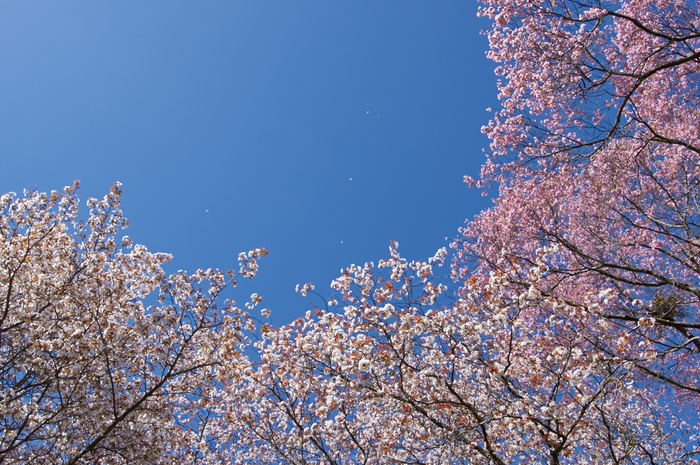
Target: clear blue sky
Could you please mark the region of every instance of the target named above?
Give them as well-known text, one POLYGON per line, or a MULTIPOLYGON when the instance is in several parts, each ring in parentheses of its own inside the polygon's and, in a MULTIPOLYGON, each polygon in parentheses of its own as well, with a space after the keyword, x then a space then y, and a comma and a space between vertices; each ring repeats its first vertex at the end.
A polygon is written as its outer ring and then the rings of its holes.
POLYGON ((461 182, 464 174, 476 175, 488 142, 479 130, 488 120, 487 107, 497 105, 493 64, 484 57, 488 41, 479 33, 489 22, 476 17, 476 1, 360 1, 356 0, 230 1, 64 1, 0 2, 0 192, 26 189, 55 190, 81 179, 80 198, 101 197, 115 180, 124 183, 123 209, 132 225, 125 233, 152 250, 174 254, 171 270, 235 266, 237 252, 263 246, 272 253, 261 262, 261 274, 241 293, 259 292, 278 325, 302 315, 314 301, 295 295, 294 284, 313 281, 322 294, 330 294, 329 284, 343 266, 386 258, 390 239, 399 240, 401 252, 410 259, 425 259, 457 233, 458 227, 490 202, 461 182))

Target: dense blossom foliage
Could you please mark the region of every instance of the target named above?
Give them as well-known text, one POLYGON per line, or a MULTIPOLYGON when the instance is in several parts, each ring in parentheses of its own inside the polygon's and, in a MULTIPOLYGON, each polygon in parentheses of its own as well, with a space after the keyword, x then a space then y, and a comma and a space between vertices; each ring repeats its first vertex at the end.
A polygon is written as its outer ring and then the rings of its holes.
MULTIPOLYGON (((697 422, 700 379, 698 370, 700 275, 700 135, 699 128, 700 13, 695 2, 650 0, 610 2, 588 1, 579 2, 487 0, 480 13, 495 20, 488 33, 491 49, 489 56, 499 63, 499 88, 503 106, 484 130, 491 140, 491 148, 478 185, 499 184, 499 196, 494 205, 466 226, 455 246, 461 258, 456 265, 462 276, 486 283, 494 273, 511 273, 512 296, 529 289, 549 299, 588 309, 590 295, 608 290, 608 302, 600 310, 613 331, 628 335, 623 347, 601 346, 602 354, 625 360, 637 382, 650 392, 665 388, 665 407, 697 422), (544 272, 535 282, 524 273, 539 260, 544 260, 544 272)), ((680 464, 699 459, 693 441, 688 438, 687 454, 675 458, 680 464)), ((655 463, 673 461, 646 449, 644 462, 655 463)), ((670 435, 679 430, 669 419, 663 424, 670 435)))
POLYGON ((348 267, 333 284, 343 303, 331 301, 329 309, 317 309, 282 329, 264 328, 262 340, 256 343, 261 359, 242 362, 219 393, 220 405, 213 428, 222 433, 220 444, 236 444, 212 451, 211 464, 231 455, 234 463, 346 464, 365 463, 461 463, 465 464, 558 463, 594 464, 609 463, 700 463, 696 457, 698 427, 695 399, 682 398, 667 384, 651 381, 635 367, 638 363, 658 364, 657 329, 650 324, 631 330, 612 322, 604 312, 615 303, 615 290, 607 289, 585 295, 584 301, 574 304, 540 293, 536 288, 546 278, 548 250, 541 250, 535 266, 527 270, 506 264, 486 280, 470 279, 457 299, 446 306, 445 287, 431 272, 447 255, 444 249, 427 262, 408 262, 399 255, 394 242, 389 260, 348 267), (533 286, 516 294, 524 277, 533 286))
MULTIPOLYGON (((559 246, 550 266, 560 280, 594 283, 608 282, 630 297, 630 306, 638 298, 647 308, 655 296, 676 298, 689 313, 700 295, 697 256, 700 251, 698 188, 700 152, 699 114, 700 14, 695 4, 682 1, 566 2, 486 1, 481 13, 494 19, 494 26, 488 33, 491 44, 490 57, 500 64, 497 72, 505 78, 499 85, 503 107, 483 130, 493 141, 479 184, 499 183, 500 193, 495 205, 466 227, 460 250, 484 269, 498 268, 496 263, 502 256, 531 263, 537 248, 559 246)), ((627 313, 643 313, 643 307, 627 308, 627 313)))
POLYGON ((0 197, 0 463, 67 464, 130 464, 181 463, 197 457, 209 412, 205 407, 211 387, 217 383, 213 372, 227 354, 238 354, 238 344, 245 342, 244 327, 250 324, 250 317, 228 300, 217 306, 217 296, 239 276, 254 277, 258 258, 266 253, 262 248, 239 256, 239 271, 200 270, 191 275, 179 272, 167 277, 161 266, 171 258, 132 243, 128 237, 117 238, 118 230, 127 225, 119 208, 120 191, 118 183, 102 201, 89 198, 90 215, 86 222, 78 220, 77 184, 61 193, 26 192, 23 197, 10 193, 0 197))
MULTIPOLYGON (((499 85, 503 107, 484 130, 492 144, 479 184, 499 183, 499 196, 494 206, 469 223, 455 245, 462 259, 461 276, 472 276, 474 268, 463 265, 470 260, 476 268, 478 280, 514 266, 530 268, 543 248, 548 249, 546 275, 536 284, 537 292, 581 306, 589 294, 610 288, 615 296, 605 310, 607 319, 630 332, 633 342, 653 341, 658 355, 652 360, 639 356, 633 364, 650 379, 665 380, 674 397, 695 398, 700 392, 697 367, 700 285, 700 130, 700 12, 694 2, 653 0, 612 2, 588 1, 579 2, 487 0, 480 13, 494 19, 494 26, 488 33, 491 46, 490 57, 500 64, 497 72, 505 78, 499 85), (654 328, 652 336, 638 328, 654 328)), ((514 293, 532 285, 531 279, 514 278, 514 293)))

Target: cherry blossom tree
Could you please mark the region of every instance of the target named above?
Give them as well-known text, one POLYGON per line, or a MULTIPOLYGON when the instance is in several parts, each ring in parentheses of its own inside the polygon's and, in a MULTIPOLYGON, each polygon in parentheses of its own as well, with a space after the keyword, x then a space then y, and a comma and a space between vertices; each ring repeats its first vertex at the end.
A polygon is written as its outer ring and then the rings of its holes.
MULTIPOLYGON (((700 14, 694 2, 672 1, 571 2, 487 0, 479 12, 495 21, 487 33, 492 47, 489 56, 500 64, 496 71, 504 78, 498 85, 503 106, 484 130, 492 142, 480 180, 469 180, 483 187, 497 183, 500 193, 493 206, 467 225, 454 245, 467 265, 460 268, 463 277, 475 275, 483 281, 489 274, 517 264, 528 270, 543 247, 549 250, 546 277, 537 283, 538 292, 580 305, 590 293, 610 288, 616 304, 606 307, 606 317, 639 337, 638 327, 655 327, 654 341, 663 361, 634 363, 649 378, 668 382, 678 397, 700 395, 697 367, 700 285, 700 203, 699 75, 700 67, 700 14)), ((531 287, 532 281, 522 278, 521 288, 531 287)))
MULTIPOLYGON (((674 1, 568 2, 527 2, 488 0, 479 12, 495 21, 488 33, 491 46, 489 56, 500 64, 496 71, 504 78, 498 85, 503 106, 484 130, 492 141, 480 180, 468 180, 484 188, 497 184, 500 192, 493 207, 469 222, 454 245, 462 259, 457 266, 462 276, 486 283, 491 274, 527 270, 544 257, 544 271, 535 283, 523 272, 510 278, 513 295, 529 290, 548 298, 584 307, 593 292, 608 294, 601 313, 616 330, 627 334, 628 341, 621 347, 606 347, 605 353, 624 361, 647 390, 666 389, 665 406, 697 419, 700 376, 698 372, 700 273, 699 135, 699 123, 700 14, 694 2, 674 1)), ((659 460, 650 453, 649 464, 659 460)))
MULTIPOLYGON (((197 462, 208 439, 203 433, 212 413, 207 407, 211 391, 218 382, 214 375, 216 366, 236 357, 252 319, 230 300, 220 302, 222 292, 240 277, 252 278, 256 274, 258 258, 267 253, 261 248, 239 256, 240 267, 237 271, 197 270, 193 275, 181 271, 167 277, 162 268, 171 256, 152 252, 117 233, 127 224, 119 208, 120 191, 118 182, 102 200, 89 199, 90 214, 86 222, 78 219, 77 183, 61 192, 41 193, 32 191, 20 196, 10 193, 0 197, 0 455, 0 463, 69 464, 141 464, 197 462)), ((260 298, 254 294, 248 306, 256 305, 260 298)))
MULTIPOLYGON (((433 275, 433 267, 441 264, 447 254, 444 249, 427 262, 406 262, 392 244, 390 259, 347 268, 333 284, 340 298, 282 328, 263 327, 262 339, 255 343, 261 357, 239 365, 216 396, 221 400, 211 428, 218 432, 219 448, 211 455, 213 464, 225 456, 235 463, 345 464, 364 463, 460 463, 465 464, 562 463, 700 463, 696 455, 698 427, 695 406, 677 399, 665 383, 649 383, 629 360, 657 357, 657 346, 651 338, 637 337, 604 315, 615 294, 609 289, 587 295, 584 303, 575 305, 537 291, 536 286, 546 278, 548 251, 541 251, 536 266, 526 271, 513 264, 485 280, 470 279, 455 301, 445 297, 449 287, 433 275), (534 285, 527 292, 515 293, 524 274, 534 285)), ((646 326, 637 332, 651 335, 655 330, 646 326)), ((313 292, 310 284, 299 290, 313 292)))
POLYGON ((592 274, 640 289, 668 287, 668 293, 679 294, 683 300, 697 300, 698 208, 698 105, 700 98, 698 88, 700 17, 695 3, 652 1, 598 2, 526 2, 490 0, 479 12, 494 19, 494 26, 488 33, 491 44, 490 57, 501 64, 496 72, 504 77, 499 86, 503 107, 483 130, 493 141, 479 184, 499 183, 501 191, 495 207, 485 213, 464 230, 466 254, 477 258, 488 268, 502 255, 529 257, 542 245, 557 244, 571 256, 557 266, 573 275, 592 274))

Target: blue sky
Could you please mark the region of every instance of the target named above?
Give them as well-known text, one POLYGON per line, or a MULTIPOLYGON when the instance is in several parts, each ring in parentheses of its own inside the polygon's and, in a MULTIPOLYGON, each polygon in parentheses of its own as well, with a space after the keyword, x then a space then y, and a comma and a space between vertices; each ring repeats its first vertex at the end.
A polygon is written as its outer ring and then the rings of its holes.
POLYGON ((399 240, 404 257, 424 260, 456 234, 460 225, 491 202, 461 182, 464 174, 477 175, 488 142, 479 130, 488 120, 487 106, 497 107, 494 65, 485 58, 487 40, 479 33, 489 22, 476 17, 477 2, 451 1, 231 1, 0 2, 0 190, 21 192, 26 187, 49 192, 81 179, 80 198, 101 197, 116 180, 124 183, 123 209, 132 225, 125 233, 150 249, 174 254, 171 270, 235 266, 237 253, 257 246, 269 249, 258 277, 240 292, 260 292, 277 325, 302 315, 316 301, 294 294, 294 284, 312 281, 323 295, 330 295, 329 284, 343 266, 386 258, 390 239, 399 240))

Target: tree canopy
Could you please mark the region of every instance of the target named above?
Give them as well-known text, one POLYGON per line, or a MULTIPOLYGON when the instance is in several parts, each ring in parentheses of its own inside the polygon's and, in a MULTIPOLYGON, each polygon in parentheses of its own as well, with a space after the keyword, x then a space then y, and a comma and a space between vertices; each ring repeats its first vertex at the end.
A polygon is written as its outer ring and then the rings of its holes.
MULTIPOLYGON (((253 277, 257 270, 257 259, 267 252, 260 248, 239 256, 240 268, 234 271, 200 270, 190 275, 180 272, 167 277, 161 266, 171 258, 132 243, 128 236, 117 237, 119 230, 127 224, 119 208, 120 189, 118 184, 100 201, 89 199, 90 215, 86 221, 78 220, 77 184, 59 193, 26 192, 23 197, 5 193, 0 199, 0 296, 0 387, 0 462, 49 464, 108 463, 178 463, 194 456, 207 420, 206 402, 216 381, 215 366, 232 363, 240 353, 239 345, 247 340, 243 331, 253 323, 249 315, 229 300, 217 303, 219 295, 240 277, 253 277)), ((253 307, 260 300, 253 296, 247 306, 253 307)))
MULTIPOLYGON (((484 130, 492 142, 480 178, 466 180, 479 188, 499 190, 493 205, 466 224, 452 244, 425 261, 406 261, 392 242, 388 259, 347 267, 332 284, 335 294, 294 323, 278 328, 257 322, 248 312, 261 301, 254 293, 242 309, 218 296, 239 277, 254 277, 263 248, 241 255, 238 271, 203 270, 166 276, 161 266, 169 259, 115 235, 126 224, 119 209, 119 185, 101 201, 89 200, 89 220, 77 221, 76 186, 59 193, 1 197, 0 378, 2 385, 0 463, 306 463, 617 464, 700 463, 698 436, 700 253, 700 92, 700 15, 694 2, 653 0, 590 1, 484 0, 479 13, 491 19, 489 56, 498 64, 500 107, 484 130)), ((303 295, 316 292, 311 283, 298 287, 303 295)))

